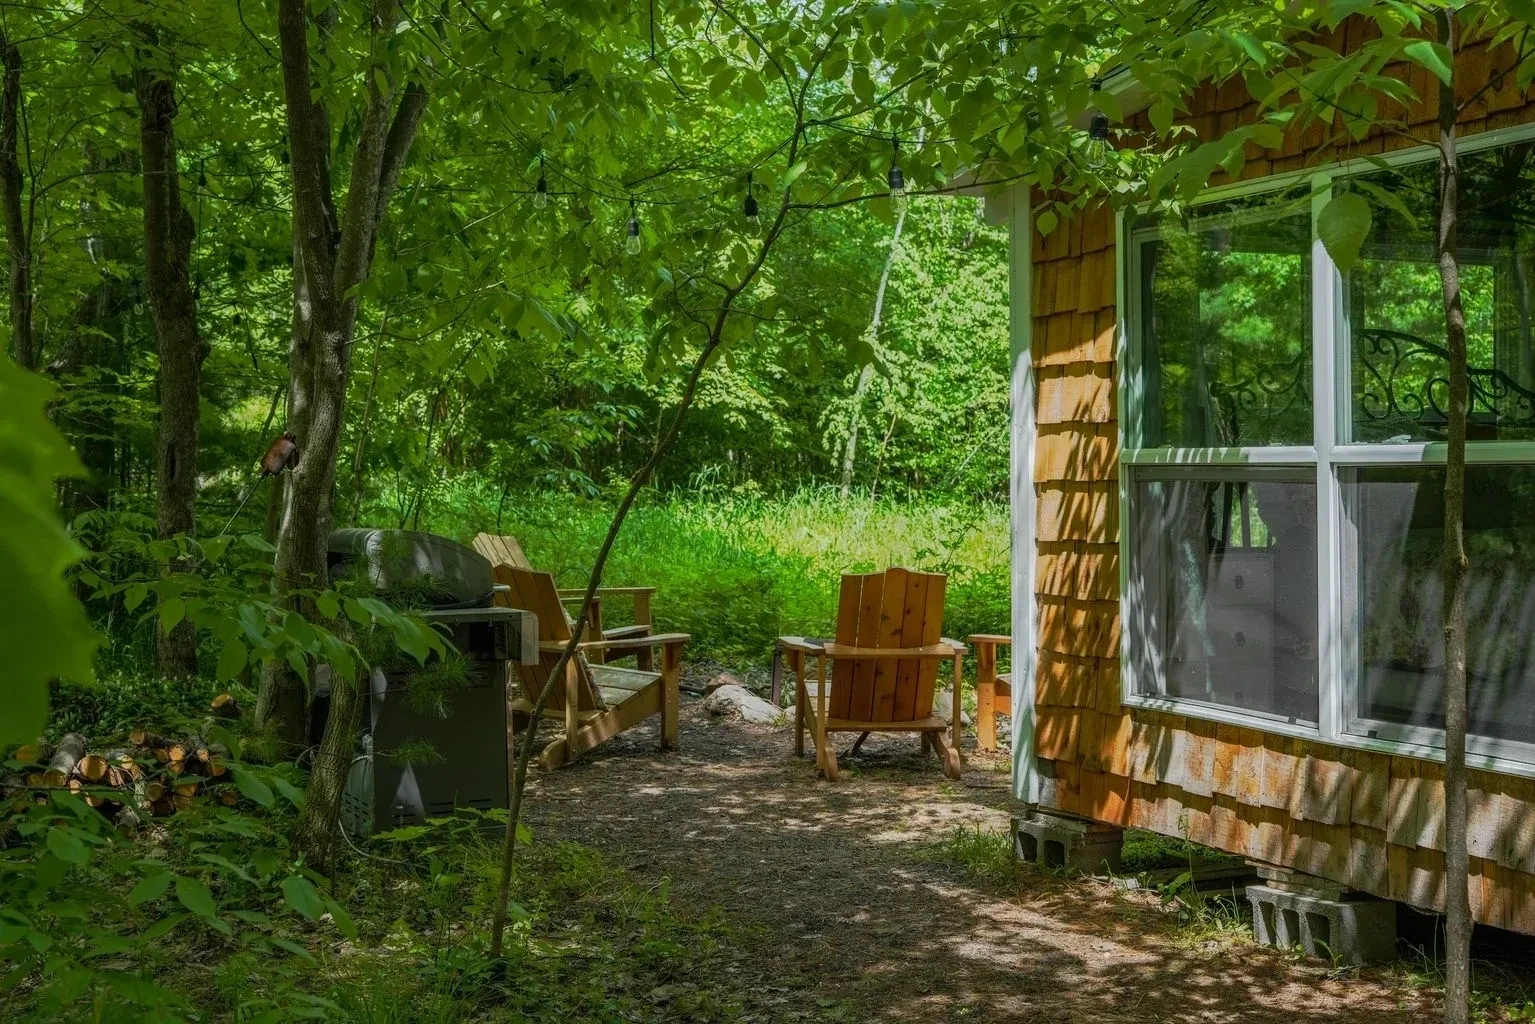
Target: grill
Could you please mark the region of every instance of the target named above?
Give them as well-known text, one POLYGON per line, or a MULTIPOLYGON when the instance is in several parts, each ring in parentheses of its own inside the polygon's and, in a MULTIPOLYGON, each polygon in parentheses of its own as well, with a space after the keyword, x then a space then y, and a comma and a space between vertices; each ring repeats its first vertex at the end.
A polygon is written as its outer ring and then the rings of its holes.
MULTIPOLYGON (((417 608, 420 616, 443 632, 466 661, 467 683, 446 695, 446 717, 411 706, 406 693, 410 677, 421 668, 410 659, 373 668, 357 748, 342 800, 342 826, 354 836, 416 823, 466 807, 482 810, 507 807, 510 734, 507 716, 507 675, 512 661, 529 662, 537 659, 537 630, 535 616, 521 610, 493 606, 495 590, 490 562, 471 549, 446 538, 416 531, 350 529, 334 531, 329 542, 329 570, 332 581, 365 579, 377 596, 417 608), (427 763, 407 764, 395 755, 405 744, 425 742, 439 755, 427 763)), ((314 742, 318 742, 329 703, 329 683, 317 673, 314 742)))

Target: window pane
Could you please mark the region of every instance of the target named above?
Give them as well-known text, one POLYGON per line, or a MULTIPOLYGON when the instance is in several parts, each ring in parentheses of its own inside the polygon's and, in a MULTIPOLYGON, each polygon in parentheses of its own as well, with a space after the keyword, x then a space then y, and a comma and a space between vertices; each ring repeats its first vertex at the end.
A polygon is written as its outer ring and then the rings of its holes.
MULTIPOLYGON (((1365 182, 1398 199, 1406 211, 1381 202, 1376 191, 1361 190, 1374 209, 1372 229, 1358 266, 1349 274, 1347 306, 1352 336, 1352 440, 1363 442, 1444 441, 1447 403, 1445 322, 1436 253, 1437 169, 1433 161, 1394 171, 1361 176, 1365 182)), ((1535 439, 1535 345, 1531 339, 1535 310, 1535 149, 1525 143, 1461 157, 1459 255, 1472 393, 1470 437, 1474 440, 1535 439)))
POLYGON ((1306 444, 1312 443, 1311 356, 1310 211, 1306 195, 1287 194, 1201 208, 1185 223, 1170 215, 1143 219, 1141 227, 1156 226, 1157 234, 1139 242, 1142 362, 1145 402, 1141 424, 1144 447, 1215 447, 1306 444))
POLYGON ((1200 479, 1139 480, 1132 495, 1137 544, 1132 576, 1138 652, 1134 675, 1141 693, 1190 699, 1310 723, 1317 719, 1317 508, 1315 480, 1249 472, 1245 477, 1229 475, 1200 479))
MULTIPOLYGON (((1443 471, 1435 467, 1359 469, 1349 487, 1349 506, 1357 528, 1356 573, 1360 623, 1358 716, 1378 722, 1442 729, 1444 653, 1442 627, 1443 471)), ((1467 469, 1466 539, 1469 558, 1467 621, 1467 650, 1470 732, 1491 737, 1535 743, 1535 467, 1473 466, 1467 469)))

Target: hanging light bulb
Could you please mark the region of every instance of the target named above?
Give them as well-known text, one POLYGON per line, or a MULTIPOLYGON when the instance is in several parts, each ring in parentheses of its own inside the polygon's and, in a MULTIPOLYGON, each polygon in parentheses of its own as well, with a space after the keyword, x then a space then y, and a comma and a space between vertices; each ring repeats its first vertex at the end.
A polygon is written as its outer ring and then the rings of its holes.
MULTIPOLYGON (((1113 147, 1110 139, 1109 118, 1101 112, 1095 112, 1090 119, 1089 138, 1084 150, 1084 158, 1090 167, 1101 168, 1109 162, 1113 153, 1113 147)), ((1095 80, 1092 84, 1092 91, 1096 93, 1101 90, 1101 82, 1095 80)))
POLYGON ((533 205, 536 210, 543 210, 549 205, 548 183, 544 170, 544 159, 542 154, 539 159, 539 165, 540 173, 535 185, 535 190, 533 198, 533 205))
POLYGON ((641 252, 642 246, 640 234, 640 227, 637 215, 636 201, 631 196, 631 215, 627 224, 625 246, 625 252, 630 255, 637 255, 641 252))
POLYGON ((903 173, 898 161, 899 155, 899 137, 892 134, 893 155, 891 167, 889 171, 888 179, 892 212, 898 215, 904 213, 908 207, 909 199, 903 173))
POLYGON ((746 180, 746 193, 743 205, 743 212, 748 230, 755 235, 760 234, 762 226, 758 202, 753 193, 753 174, 749 170, 746 180))

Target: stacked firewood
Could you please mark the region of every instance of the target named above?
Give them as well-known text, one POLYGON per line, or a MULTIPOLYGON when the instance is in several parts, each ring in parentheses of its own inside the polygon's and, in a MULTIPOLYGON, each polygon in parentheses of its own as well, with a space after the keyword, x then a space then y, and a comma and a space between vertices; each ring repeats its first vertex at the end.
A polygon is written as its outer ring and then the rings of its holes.
MULTIPOLYGON (((225 745, 196 734, 183 737, 168 736, 142 728, 129 732, 129 746, 102 750, 89 750, 85 738, 76 732, 64 735, 54 747, 44 743, 22 744, 8 758, 24 765, 20 772, 0 781, 0 796, 18 809, 28 801, 47 802, 49 790, 64 788, 81 795, 85 802, 127 829, 138 826, 153 816, 168 816, 189 806, 200 792, 231 806, 239 800, 238 791, 230 784, 225 745)), ((230 716, 233 700, 226 694, 213 701, 213 713, 230 716)))

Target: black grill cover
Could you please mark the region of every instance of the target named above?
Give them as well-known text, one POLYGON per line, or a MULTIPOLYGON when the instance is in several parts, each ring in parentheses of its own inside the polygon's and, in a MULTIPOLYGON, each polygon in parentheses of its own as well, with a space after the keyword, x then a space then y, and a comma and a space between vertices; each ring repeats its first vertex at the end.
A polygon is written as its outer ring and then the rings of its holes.
POLYGON ((329 575, 332 580, 364 574, 380 595, 408 593, 422 605, 435 608, 475 608, 491 606, 493 597, 492 563, 470 548, 439 535, 415 531, 365 528, 351 528, 333 531, 329 539, 329 575))

